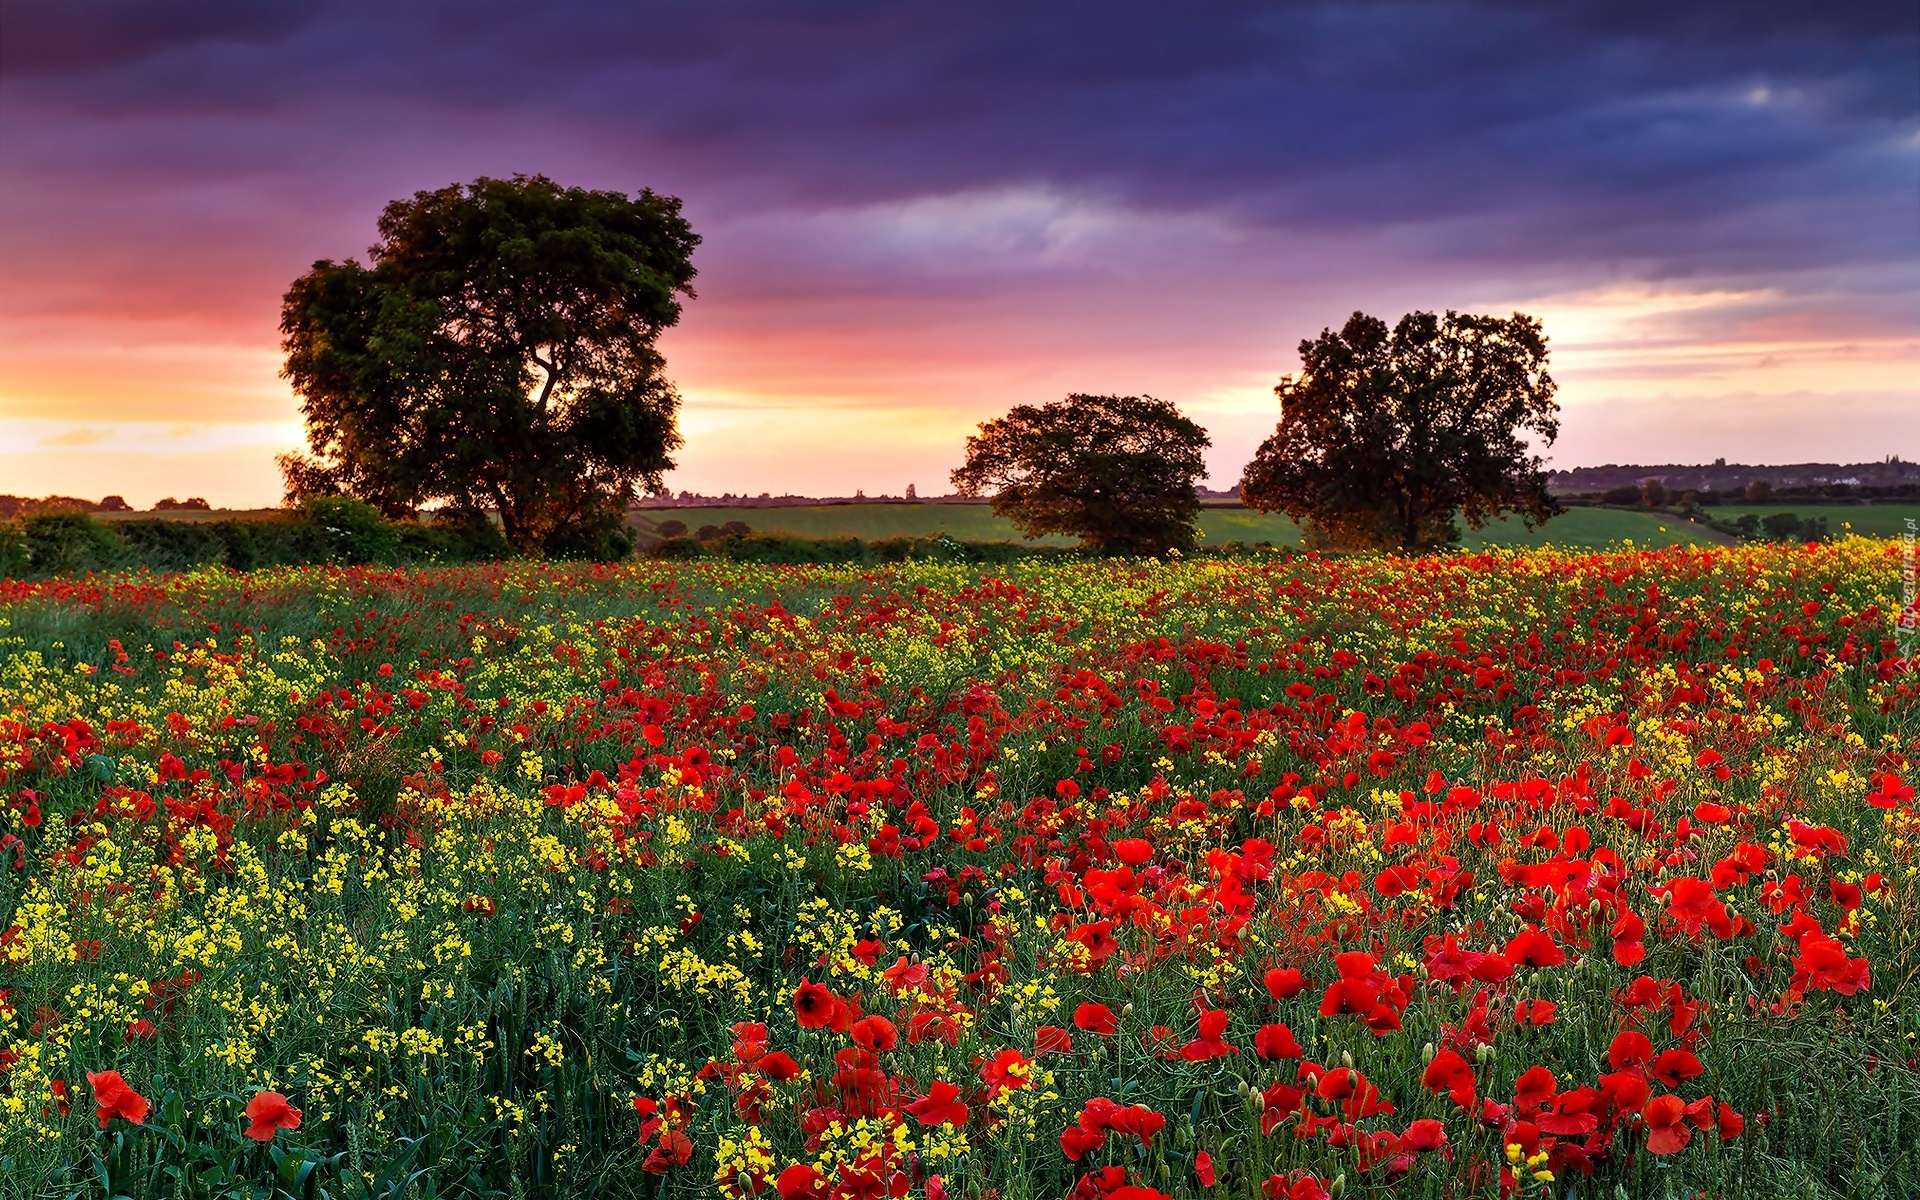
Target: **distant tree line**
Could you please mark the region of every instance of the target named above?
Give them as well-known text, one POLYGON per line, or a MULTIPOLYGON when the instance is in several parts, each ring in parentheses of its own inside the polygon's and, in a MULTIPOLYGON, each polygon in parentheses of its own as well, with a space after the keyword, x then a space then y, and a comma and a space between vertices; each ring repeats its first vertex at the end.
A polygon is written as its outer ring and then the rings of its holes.
POLYGON ((1861 504, 1920 501, 1920 483, 1883 485, 1815 484, 1777 487, 1764 479, 1754 479, 1742 487, 1727 489, 1683 489, 1671 487, 1657 479, 1649 478, 1633 485, 1622 485, 1598 492, 1564 493, 1557 497, 1563 504, 1577 506, 1643 507, 1684 506, 1707 507, 1742 504, 1857 505, 1861 504))
POLYGON ((511 556, 512 550, 492 523, 470 521, 452 514, 426 522, 390 519, 369 504, 347 497, 314 497, 281 512, 262 517, 238 517, 192 522, 162 517, 99 520, 88 510, 73 508, 39 511, 0 522, 0 577, 27 578, 113 570, 179 571, 218 565, 240 570, 321 563, 405 565, 487 561, 511 556))
MULTIPOLYGON (((660 494, 680 441, 675 393, 656 343, 693 295, 691 254, 699 243, 674 197, 567 188, 539 175, 428 190, 386 206, 367 262, 319 260, 288 289, 281 309, 285 372, 302 404, 310 453, 281 457, 290 513, 273 522, 94 520, 82 513, 19 509, 5 552, 37 572, 79 561, 251 565, 274 561, 413 561, 510 553, 551 557, 621 557, 636 544, 628 509, 643 496, 660 494)), ((1236 492, 1247 507, 1292 518, 1311 547, 1424 552, 1458 544, 1462 530, 1514 515, 1531 528, 1561 512, 1541 453, 1557 439, 1559 412, 1542 323, 1524 314, 1501 316, 1413 311, 1392 324, 1361 312, 1299 344, 1300 370, 1278 382, 1279 423, 1243 469, 1236 492)), ((970 436, 951 482, 961 497, 986 500, 1027 537, 1073 534, 1088 553, 1139 555, 1194 554, 1209 434, 1169 402, 1149 396, 1073 394, 1056 403, 1017 405, 970 436)), ((669 520, 658 530, 665 554, 694 555, 753 545, 774 554, 743 524, 686 529, 669 520)), ((1587 502, 1692 510, 1724 499, 1720 487, 1671 496, 1657 477, 1603 488, 1587 502)), ((1851 497, 1851 480, 1825 479, 1827 498, 1851 497)), ((158 507, 206 508, 198 497, 158 507)))

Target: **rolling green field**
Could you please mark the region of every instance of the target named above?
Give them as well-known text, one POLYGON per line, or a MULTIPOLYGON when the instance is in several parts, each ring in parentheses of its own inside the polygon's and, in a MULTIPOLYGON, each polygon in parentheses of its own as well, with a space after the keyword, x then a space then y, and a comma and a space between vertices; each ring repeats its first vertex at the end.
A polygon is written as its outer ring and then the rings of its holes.
MULTIPOLYGON (((1019 540, 1019 533, 984 504, 897 504, 876 503, 763 508, 724 507, 645 510, 637 515, 652 524, 677 519, 693 529, 739 520, 758 533, 781 533, 806 537, 855 537, 874 539, 944 533, 966 541, 1019 540)), ((1537 546, 1549 544, 1575 548, 1600 547, 1632 541, 1638 547, 1699 544, 1711 541, 1677 521, 1648 514, 1599 509, 1572 509, 1546 526, 1530 532, 1519 520, 1500 521, 1477 533, 1468 530, 1463 544, 1468 548, 1537 546)), ((1301 533, 1291 520, 1242 508, 1221 506, 1204 508, 1201 521, 1205 542, 1270 542, 1277 545, 1299 545, 1301 533)), ((1059 536, 1037 539, 1040 545, 1072 545, 1077 539, 1059 536)))
POLYGON ((1848 525, 1854 533, 1879 537, 1897 537, 1910 529, 1909 520, 1920 525, 1920 503, 1893 503, 1852 506, 1795 504, 1788 502, 1756 505, 1748 504, 1716 506, 1702 510, 1703 514, 1717 520, 1736 521, 1745 514, 1752 513, 1764 518, 1772 513, 1791 512, 1802 518, 1826 516, 1831 532, 1838 534, 1848 525))

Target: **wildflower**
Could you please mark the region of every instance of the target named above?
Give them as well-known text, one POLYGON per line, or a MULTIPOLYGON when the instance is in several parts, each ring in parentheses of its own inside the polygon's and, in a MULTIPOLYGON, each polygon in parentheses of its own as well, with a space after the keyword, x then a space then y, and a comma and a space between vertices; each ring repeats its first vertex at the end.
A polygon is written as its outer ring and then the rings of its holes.
POLYGON ((110 1070, 98 1073, 87 1073, 86 1078, 94 1094, 100 1128, 105 1129, 112 1117, 120 1117, 136 1125, 141 1125, 150 1109, 149 1102, 125 1082, 119 1072, 110 1070))
POLYGON ((1255 1036, 1255 1052, 1262 1058, 1272 1060, 1301 1058, 1305 1053, 1288 1026, 1283 1023, 1270 1023, 1262 1026, 1255 1036))
POLYGON ((293 1130, 299 1128, 301 1120, 301 1110, 292 1107, 284 1094, 272 1091, 260 1091, 250 1099, 245 1110, 249 1123, 244 1135, 259 1142, 271 1142, 279 1129, 293 1130))
POLYGON ((1292 968, 1282 969, 1275 968, 1265 972, 1263 982, 1270 994, 1277 1000, 1289 999, 1305 990, 1307 982, 1301 971, 1292 968))
POLYGON ((955 1084, 936 1079, 931 1084, 926 1095, 906 1106, 906 1111, 915 1117, 921 1124, 930 1126, 951 1125, 957 1128, 964 1125, 968 1118, 968 1108, 959 1101, 960 1090, 955 1084))
POLYGON ((1198 1062, 1237 1053, 1237 1049, 1222 1039, 1230 1015, 1224 1010, 1207 1010, 1200 1013, 1197 1037, 1181 1048, 1180 1057, 1190 1062, 1198 1062))
POLYGON ((1104 1004, 1088 1002, 1079 1005, 1073 1015, 1073 1023, 1077 1028, 1103 1036, 1111 1036, 1117 1031, 1117 1021, 1111 1010, 1104 1004))
POLYGON ((1647 1129, 1647 1150, 1658 1155, 1671 1154, 1683 1149, 1691 1139, 1692 1131, 1684 1118, 1685 1105, 1680 1097, 1671 1094, 1655 1097, 1647 1103, 1642 1113, 1647 1129))
POLYGON ((879 1053, 893 1050, 897 1044, 897 1030, 892 1022, 879 1015, 869 1015, 853 1023, 850 1032, 855 1043, 872 1052, 879 1053))
POLYGON ((1422 1086, 1435 1093, 1446 1092, 1458 1107, 1470 1110, 1474 1105, 1476 1082, 1473 1070, 1459 1054, 1449 1048, 1438 1052, 1422 1074, 1422 1086))
POLYGON ((836 1032, 848 1032, 852 1023, 851 1011, 845 1001, 836 996, 825 985, 803 980, 796 989, 793 998, 793 1007, 801 1027, 811 1029, 831 1029, 836 1032))

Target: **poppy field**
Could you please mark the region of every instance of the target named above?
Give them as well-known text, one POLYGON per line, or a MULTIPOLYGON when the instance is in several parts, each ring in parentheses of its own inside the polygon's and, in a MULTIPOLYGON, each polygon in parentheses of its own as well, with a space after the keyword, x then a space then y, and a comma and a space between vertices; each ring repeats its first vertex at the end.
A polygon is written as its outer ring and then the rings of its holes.
POLYGON ((0 583, 0 1193, 8 1197, 765 1197, 769 1200, 1896 1196, 1920 1195, 1919 833, 1920 671, 1901 652, 1901 547, 1852 536, 1827 545, 1483 554, 828 568, 685 563, 272 570, 0 583))

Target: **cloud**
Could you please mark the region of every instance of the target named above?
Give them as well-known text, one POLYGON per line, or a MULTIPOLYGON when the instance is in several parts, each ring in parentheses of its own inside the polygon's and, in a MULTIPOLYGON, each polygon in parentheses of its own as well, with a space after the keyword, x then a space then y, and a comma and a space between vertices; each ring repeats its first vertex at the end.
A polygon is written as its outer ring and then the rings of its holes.
POLYGON ((113 434, 109 431, 84 427, 69 430, 42 438, 38 444, 46 448, 81 447, 99 444, 112 440, 113 434))
MULTIPOLYGON (((456 180, 540 170, 572 184, 678 193, 701 233, 699 299, 667 344, 692 419, 733 406, 843 413, 937 407, 960 429, 999 405, 1077 390, 1151 391, 1212 409, 1226 430, 1271 422, 1270 378, 1291 367, 1293 344, 1351 311, 1516 305, 1547 314, 1568 403, 1626 386, 1690 395, 1796 392, 1920 398, 1890 377, 1912 363, 1909 334, 1919 313, 1920 15, 1909 2, 1378 0, 900 4, 884 0, 465 3, 0 0, 0 413, 111 419, 286 421, 294 405, 275 375, 279 294, 313 259, 362 253, 385 201, 456 180)), ((1792 454, 1792 423, 1772 414, 1763 428, 1792 454)), ((742 473, 776 469, 777 438, 742 473)))

